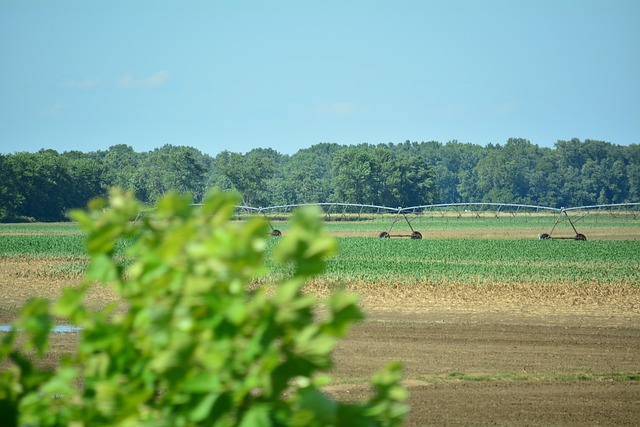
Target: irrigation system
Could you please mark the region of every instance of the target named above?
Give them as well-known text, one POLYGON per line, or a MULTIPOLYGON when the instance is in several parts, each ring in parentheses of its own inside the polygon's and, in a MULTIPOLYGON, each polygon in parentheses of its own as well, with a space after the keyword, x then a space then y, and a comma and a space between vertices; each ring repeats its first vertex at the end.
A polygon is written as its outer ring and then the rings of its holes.
POLYGON ((451 203, 422 205, 396 208, 376 205, 344 203, 310 203, 306 204, 289 204, 265 207, 237 206, 236 211, 240 213, 263 215, 267 220, 271 228, 273 236, 281 236, 283 232, 272 225, 277 218, 286 219, 286 214, 297 208, 308 206, 316 206, 322 209, 325 219, 350 220, 359 220, 363 215, 380 214, 387 214, 393 217, 388 228, 378 234, 378 238, 387 238, 404 237, 412 239, 422 239, 422 233, 414 228, 412 223, 416 218, 426 215, 456 218, 469 217, 473 218, 500 217, 506 215, 513 217, 520 215, 549 214, 556 214, 556 218, 549 232, 541 233, 538 237, 543 240, 554 239, 567 239, 579 241, 587 240, 586 235, 578 231, 577 224, 590 214, 626 215, 634 220, 640 219, 640 203, 607 204, 562 208, 535 205, 503 203, 451 203), (569 237, 554 235, 561 223, 568 223, 575 234, 569 237), (398 223, 407 223, 410 232, 393 231, 398 223))

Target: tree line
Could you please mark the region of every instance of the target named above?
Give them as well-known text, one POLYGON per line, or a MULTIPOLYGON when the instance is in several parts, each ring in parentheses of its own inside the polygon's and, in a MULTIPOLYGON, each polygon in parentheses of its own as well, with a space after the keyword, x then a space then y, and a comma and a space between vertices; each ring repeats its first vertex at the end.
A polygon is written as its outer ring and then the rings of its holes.
POLYGON ((139 200, 152 204, 163 194, 171 190, 192 193, 195 202, 199 202, 210 188, 232 189, 240 192, 244 205, 261 207, 283 204, 334 202, 371 204, 395 207, 405 207, 435 203, 484 202, 533 204, 554 207, 636 202, 640 201, 640 145, 622 146, 603 141, 574 139, 557 141, 553 148, 540 147, 522 138, 511 138, 504 144, 479 145, 454 141, 443 143, 435 141, 346 146, 333 143, 320 143, 290 155, 284 155, 270 148, 258 148, 245 153, 224 151, 213 157, 191 147, 167 145, 148 152, 136 152, 128 145, 115 145, 104 151, 83 152, 71 151, 60 153, 51 149, 0 155, 0 221, 65 221, 67 210, 85 207, 90 198, 107 194, 109 188, 116 187, 132 191, 139 200))

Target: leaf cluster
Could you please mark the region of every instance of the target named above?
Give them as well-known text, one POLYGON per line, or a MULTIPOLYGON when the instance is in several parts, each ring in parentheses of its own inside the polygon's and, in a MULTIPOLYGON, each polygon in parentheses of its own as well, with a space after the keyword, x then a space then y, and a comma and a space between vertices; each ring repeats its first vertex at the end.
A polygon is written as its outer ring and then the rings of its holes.
POLYGON ((0 361, 12 365, 0 375, 0 412, 8 415, 10 425, 73 426, 116 425, 190 426, 203 425, 233 426, 400 425, 406 410, 406 391, 400 384, 401 364, 391 363, 372 377, 373 394, 363 403, 343 403, 332 400, 321 389, 330 380, 324 373, 332 366, 331 354, 338 339, 345 335, 350 325, 363 317, 354 295, 336 292, 322 304, 301 291, 306 280, 323 271, 326 258, 336 252, 336 241, 321 232, 316 213, 302 210, 294 215, 290 229, 274 250, 278 263, 291 266, 292 275, 277 287, 271 296, 264 287, 251 288, 246 285, 257 276, 267 274, 265 262, 269 226, 259 218, 243 223, 230 221, 238 199, 233 193, 211 192, 200 206, 193 206, 189 197, 170 192, 158 201, 154 214, 139 221, 132 221, 140 207, 130 194, 113 190, 109 200, 93 200, 87 212, 77 211, 73 215, 86 233, 90 261, 85 280, 78 288, 68 288, 53 306, 41 298, 30 301, 0 346, 0 361), (51 370, 37 368, 37 360, 46 353, 53 315, 63 318, 82 329, 76 353, 51 370), (95 282, 114 288, 128 309, 119 311, 115 305, 93 312, 82 303, 86 292, 95 282), (117 242, 123 238, 132 242, 126 249, 124 260, 116 255, 117 242), (29 339, 16 339, 22 333, 29 339))

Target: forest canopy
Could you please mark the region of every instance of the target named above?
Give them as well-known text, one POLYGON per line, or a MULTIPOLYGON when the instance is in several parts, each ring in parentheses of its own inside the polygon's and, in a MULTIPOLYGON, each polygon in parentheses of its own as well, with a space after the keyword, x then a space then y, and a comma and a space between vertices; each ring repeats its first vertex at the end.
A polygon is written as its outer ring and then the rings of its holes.
POLYGON ((167 145, 148 152, 136 152, 132 147, 122 144, 111 146, 108 150, 88 152, 72 151, 60 153, 51 149, 0 155, 0 221, 65 221, 68 210, 84 207, 91 198, 106 195, 112 186, 130 190, 143 202, 154 203, 162 195, 172 190, 191 193, 195 202, 200 202, 210 188, 238 190, 245 205, 260 207, 283 204, 334 202, 373 204, 394 207, 405 207, 435 203, 481 202, 536 204, 553 207, 640 202, 640 145, 622 146, 595 140, 559 140, 553 148, 540 147, 522 138, 511 138, 504 144, 483 146, 455 141, 444 143, 433 141, 346 146, 333 143, 320 143, 290 155, 284 155, 270 148, 258 148, 245 153, 223 151, 213 157, 191 147, 167 145))

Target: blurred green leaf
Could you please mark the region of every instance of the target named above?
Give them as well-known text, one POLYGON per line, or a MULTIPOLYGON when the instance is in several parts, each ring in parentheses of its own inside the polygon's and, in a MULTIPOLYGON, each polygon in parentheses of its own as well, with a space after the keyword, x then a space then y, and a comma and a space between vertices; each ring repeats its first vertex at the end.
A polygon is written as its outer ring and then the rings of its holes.
POLYGON ((306 387, 301 389, 299 393, 300 405, 302 409, 311 412, 313 421, 319 425, 327 425, 325 426, 335 425, 337 416, 338 406, 335 401, 331 399, 314 387, 306 387))
POLYGON ((270 427, 273 425, 270 418, 270 408, 266 405, 254 405, 247 411, 243 417, 239 425, 241 427, 270 427))
POLYGON ((30 339, 25 345, 26 351, 35 350, 39 357, 43 356, 48 346, 49 334, 53 328, 53 323, 49 311, 50 300, 42 298, 32 298, 27 303, 22 310, 19 318, 15 325, 19 329, 23 329, 28 334, 30 339))

